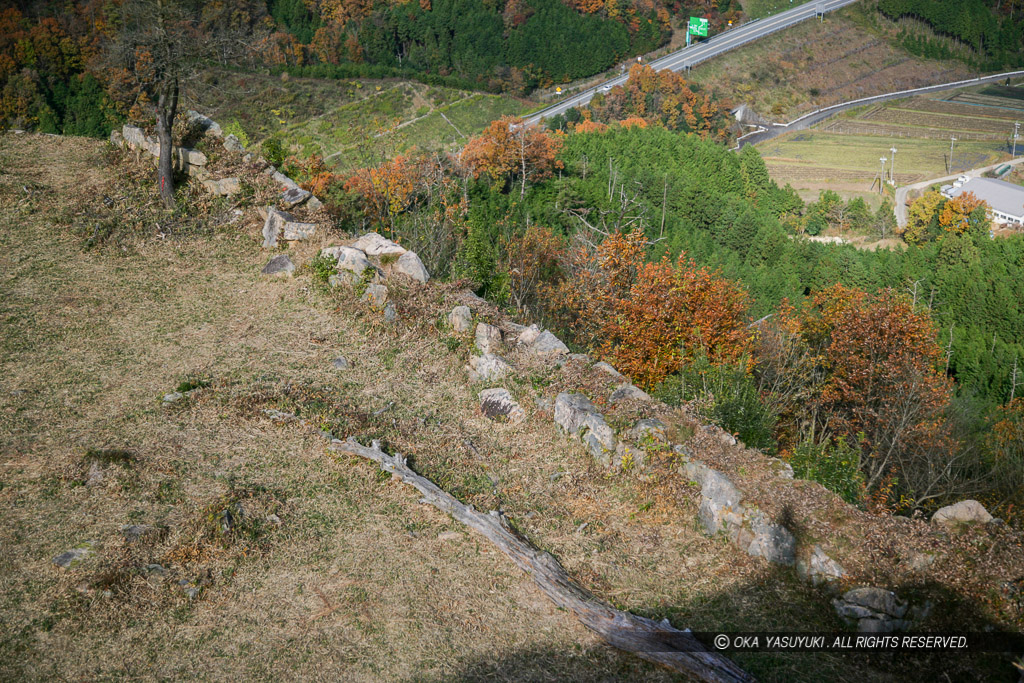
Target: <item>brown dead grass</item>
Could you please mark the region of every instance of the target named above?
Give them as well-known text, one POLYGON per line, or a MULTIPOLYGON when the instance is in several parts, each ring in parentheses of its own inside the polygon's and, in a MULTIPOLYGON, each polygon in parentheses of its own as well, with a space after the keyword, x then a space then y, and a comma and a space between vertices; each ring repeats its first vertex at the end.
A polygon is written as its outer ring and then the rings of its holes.
POLYGON ((827 14, 824 22, 807 21, 711 60, 693 69, 690 78, 729 96, 737 104, 744 102, 765 118, 775 121, 788 121, 805 112, 840 102, 878 94, 967 78, 974 74, 962 63, 933 61, 914 57, 890 44, 885 35, 869 32, 854 18, 861 9, 854 7, 827 14))
MULTIPOLYGON (((308 276, 270 280, 257 275, 268 255, 258 249, 260 221, 250 206, 234 224, 215 220, 221 204, 203 210, 213 228, 199 235, 138 235, 115 248, 83 251, 84 238, 61 221, 98 201, 118 183, 95 141, 6 135, 0 138, 0 258, 2 334, 0 385, 0 678, 138 678, 396 680, 670 680, 670 675, 601 645, 569 616, 556 610, 507 559, 362 461, 329 455, 307 423, 343 437, 378 438, 445 489, 483 509, 500 507, 529 539, 553 553, 581 583, 617 606, 698 630, 837 628, 826 594, 695 529, 696 491, 674 474, 672 459, 659 456, 645 478, 599 471, 580 447, 556 430, 540 402, 561 390, 583 390, 603 404, 609 388, 578 362, 561 370, 512 355, 521 372, 506 384, 530 415, 524 425, 494 424, 484 419, 463 368, 470 351, 440 320, 464 295, 457 284, 390 288, 401 320, 391 327, 346 288, 328 291, 308 276), (89 484, 88 449, 126 449, 136 456, 129 466, 103 465, 103 480, 89 484), (165 407, 159 398, 186 379, 202 376, 212 384, 187 400, 165 407), (69 571, 52 566, 51 557, 92 540, 94 555, 69 571), (141 540, 128 543, 119 530, 127 523, 153 526, 141 540), (268 408, 297 413, 301 420, 276 423, 263 412, 268 408), (341 353, 353 366, 340 372, 329 361, 341 353), (239 520, 226 532, 221 523, 226 508, 239 520), (165 567, 164 579, 143 570, 155 562, 165 567), (181 583, 201 590, 194 601, 187 597, 181 583)), ((736 657, 763 680, 915 680, 921 663, 875 662, 863 657, 816 654, 736 657)), ((340 236, 323 235, 288 252, 299 266, 340 236)), ((631 406, 607 409, 610 422, 626 424, 641 413, 631 406)), ((483 317, 496 322, 496 309, 474 305, 483 317)))

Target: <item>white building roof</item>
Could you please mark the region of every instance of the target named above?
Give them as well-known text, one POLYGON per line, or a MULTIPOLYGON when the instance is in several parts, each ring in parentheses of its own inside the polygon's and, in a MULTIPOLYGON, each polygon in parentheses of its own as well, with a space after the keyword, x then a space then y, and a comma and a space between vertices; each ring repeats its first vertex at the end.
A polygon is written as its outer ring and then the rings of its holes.
POLYGON ((971 178, 965 182, 956 184, 947 191, 944 186, 943 191, 951 198, 956 197, 965 192, 972 192, 980 199, 985 201, 994 211, 1016 218, 1019 222, 1024 216, 1024 187, 1000 180, 985 178, 971 178))

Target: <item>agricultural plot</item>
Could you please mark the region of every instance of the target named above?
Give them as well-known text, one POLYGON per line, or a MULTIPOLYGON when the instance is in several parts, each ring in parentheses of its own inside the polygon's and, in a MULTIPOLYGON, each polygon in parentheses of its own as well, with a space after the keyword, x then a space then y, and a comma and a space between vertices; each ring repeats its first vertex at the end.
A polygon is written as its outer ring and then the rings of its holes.
POLYGON ((1021 116, 1011 108, 981 106, 951 99, 936 99, 924 96, 918 96, 890 103, 886 106, 901 108, 916 111, 963 116, 976 119, 983 119, 990 118, 998 120, 1007 120, 1012 122, 1021 116))
MULTIPOLYGON (((879 174, 881 157, 891 157, 890 147, 897 146, 896 179, 898 184, 907 184, 948 174, 949 141, 913 138, 897 139, 872 135, 848 135, 817 130, 790 133, 762 144, 760 150, 773 177, 780 183, 791 183, 797 190, 812 191, 829 188, 855 193, 869 191, 872 182, 879 174)), ((957 142, 953 163, 954 171, 995 163, 1004 156, 1001 143, 989 141, 957 142)))
POLYGON ((1009 157, 1015 120, 1024 119, 1024 87, 983 86, 967 90, 941 92, 856 109, 822 123, 815 130, 791 133, 761 144, 760 149, 773 176, 780 183, 791 183, 798 191, 810 195, 821 189, 829 188, 854 194, 867 190, 879 175, 882 156, 887 158, 886 168, 890 169, 892 147, 897 147, 895 176, 898 184, 908 184, 999 162, 1009 157), (950 137, 956 138, 950 163, 950 137))

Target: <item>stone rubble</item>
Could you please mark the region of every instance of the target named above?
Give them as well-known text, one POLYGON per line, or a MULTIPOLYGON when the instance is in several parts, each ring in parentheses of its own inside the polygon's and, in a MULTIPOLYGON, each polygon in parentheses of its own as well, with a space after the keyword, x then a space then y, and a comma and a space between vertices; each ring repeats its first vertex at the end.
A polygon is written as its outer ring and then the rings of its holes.
POLYGON ((448 316, 448 320, 454 331, 459 334, 467 334, 473 329, 472 322, 472 313, 470 307, 463 305, 455 307, 448 316))
POLYGON ((503 388, 492 388, 481 391, 478 396, 481 402, 480 408, 484 416, 493 421, 519 423, 525 419, 525 413, 519 404, 513 398, 510 392, 503 388))
POLYGON ((280 274, 289 275, 293 273, 295 269, 294 265, 287 254, 280 254, 274 257, 261 269, 261 274, 268 275, 278 275, 280 274))

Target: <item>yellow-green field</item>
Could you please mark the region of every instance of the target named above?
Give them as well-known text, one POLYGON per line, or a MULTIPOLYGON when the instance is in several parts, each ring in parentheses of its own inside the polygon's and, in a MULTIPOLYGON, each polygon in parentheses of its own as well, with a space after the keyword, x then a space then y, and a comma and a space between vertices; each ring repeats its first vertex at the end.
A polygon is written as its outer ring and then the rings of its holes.
POLYGON ((854 109, 821 123, 812 130, 792 132, 760 144, 759 149, 777 182, 791 184, 806 196, 816 194, 819 189, 829 188, 853 194, 867 192, 879 173, 882 157, 887 157, 886 169, 891 171, 892 147, 896 148, 895 178, 898 184, 904 185, 996 163, 1010 158, 1010 146, 1015 120, 1024 119, 1024 88, 1017 85, 991 84, 964 89, 944 91, 854 109), (951 136, 955 139, 950 160, 951 136))
POLYGON ((250 145, 256 145, 272 137, 278 138, 290 153, 303 157, 316 154, 328 159, 331 165, 340 169, 352 168, 375 158, 411 148, 441 149, 464 142, 466 138, 479 133, 492 121, 505 115, 522 113, 534 107, 536 103, 511 97, 471 92, 401 80, 282 78, 257 74, 241 74, 214 71, 205 75, 203 86, 196 91, 196 108, 225 125, 237 124, 245 134, 250 145))

